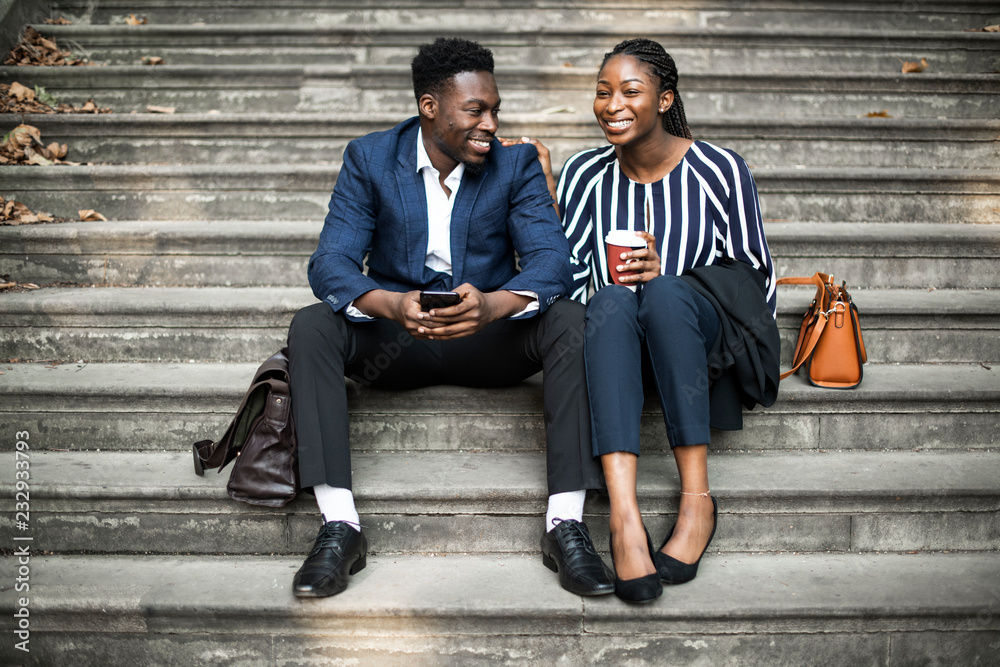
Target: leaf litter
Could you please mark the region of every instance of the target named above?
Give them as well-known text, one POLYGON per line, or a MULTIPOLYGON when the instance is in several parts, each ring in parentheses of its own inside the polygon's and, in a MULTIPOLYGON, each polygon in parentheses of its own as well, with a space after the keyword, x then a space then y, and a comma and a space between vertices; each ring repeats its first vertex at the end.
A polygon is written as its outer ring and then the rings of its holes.
POLYGON ((25 30, 21 40, 10 52, 2 63, 8 66, 90 66, 94 65, 88 59, 75 57, 71 52, 60 48, 55 40, 43 36, 36 30, 29 26, 25 30))
POLYGON ((80 107, 75 107, 69 104, 60 103, 42 87, 36 86, 32 89, 15 81, 11 85, 0 83, 0 114, 8 113, 12 114, 89 113, 95 114, 112 113, 111 109, 97 106, 93 99, 89 100, 80 107))
POLYGON ((42 141, 41 132, 37 127, 25 124, 20 124, 4 136, 0 145, 0 164, 18 164, 48 166, 55 164, 79 164, 64 161, 68 151, 68 145, 54 142, 47 145, 42 141))

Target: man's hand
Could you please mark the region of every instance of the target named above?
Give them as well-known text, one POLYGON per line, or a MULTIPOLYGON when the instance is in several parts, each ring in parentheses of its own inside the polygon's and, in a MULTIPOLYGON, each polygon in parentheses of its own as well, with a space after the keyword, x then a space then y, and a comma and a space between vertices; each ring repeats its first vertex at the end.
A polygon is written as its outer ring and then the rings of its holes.
POLYGON ((414 336, 434 340, 447 340, 460 338, 476 333, 492 322, 518 313, 531 303, 531 298, 503 290, 484 294, 470 284, 464 283, 455 289, 462 297, 462 302, 454 306, 433 309, 428 312, 420 312, 417 317, 420 323, 414 336))
POLYGON ((369 291, 354 300, 355 307, 362 312, 370 317, 394 320, 402 325, 414 338, 429 338, 418 331, 423 323, 419 316, 424 314, 420 309, 419 299, 420 291, 414 291, 402 293, 378 289, 369 291))

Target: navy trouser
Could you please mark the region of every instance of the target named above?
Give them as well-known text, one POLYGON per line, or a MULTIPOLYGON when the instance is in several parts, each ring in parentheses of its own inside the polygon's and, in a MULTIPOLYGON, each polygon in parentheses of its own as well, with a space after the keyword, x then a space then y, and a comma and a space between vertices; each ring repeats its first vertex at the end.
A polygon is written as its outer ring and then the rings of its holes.
POLYGON ((620 285, 610 285, 599 290, 590 301, 586 314, 585 355, 595 457, 618 450, 639 454, 639 432, 645 385, 652 384, 660 396, 670 447, 710 443, 708 358, 719 332, 719 317, 710 302, 677 276, 659 276, 643 285, 637 294, 620 285))
POLYGON ((380 389, 402 390, 439 384, 494 388, 514 384, 544 369, 542 377, 549 494, 603 487, 600 466, 591 454, 591 433, 582 349, 584 306, 575 302, 559 298, 545 312, 530 318, 497 320, 475 334, 451 341, 433 341, 414 338, 396 321, 382 319, 356 324, 323 302, 301 309, 294 317, 289 330, 289 368, 292 408, 299 450, 299 469, 303 488, 323 483, 340 488, 352 488, 349 441, 348 406, 344 376, 380 389))

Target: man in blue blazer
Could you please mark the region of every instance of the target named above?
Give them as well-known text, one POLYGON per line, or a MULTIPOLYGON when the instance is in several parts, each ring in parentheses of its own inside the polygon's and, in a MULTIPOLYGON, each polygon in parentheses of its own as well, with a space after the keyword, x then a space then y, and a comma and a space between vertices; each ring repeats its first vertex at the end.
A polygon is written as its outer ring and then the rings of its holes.
POLYGON ((365 567, 367 548, 352 494, 345 377, 383 389, 405 389, 437 384, 489 387, 513 384, 543 369, 549 503, 541 545, 544 564, 558 573, 561 586, 582 596, 613 593, 613 574, 594 549, 582 516, 585 490, 602 486, 599 467, 593 458, 582 346, 583 307, 562 297, 571 285, 568 246, 533 145, 502 147, 496 137, 500 100, 493 74, 492 52, 471 41, 443 38, 421 47, 411 66, 419 114, 388 131, 370 134, 348 144, 317 249, 309 263, 309 281, 320 302, 297 313, 288 332, 290 380, 302 486, 314 490, 324 521, 311 552, 295 576, 292 590, 299 597, 325 597, 345 590, 350 575, 365 567), (459 295, 457 304, 421 307, 421 291, 453 291, 459 295))

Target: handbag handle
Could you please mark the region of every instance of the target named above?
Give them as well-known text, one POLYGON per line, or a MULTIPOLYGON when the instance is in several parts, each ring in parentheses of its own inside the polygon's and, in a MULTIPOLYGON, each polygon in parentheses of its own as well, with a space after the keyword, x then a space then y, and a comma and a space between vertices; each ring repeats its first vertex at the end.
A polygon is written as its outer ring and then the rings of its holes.
POLYGON ((809 359, 818 343, 822 333, 828 321, 828 314, 821 310, 818 314, 819 318, 810 335, 806 342, 804 352, 800 355, 798 363, 794 365, 791 369, 781 374, 779 379, 783 380, 795 373, 805 361, 809 359))

